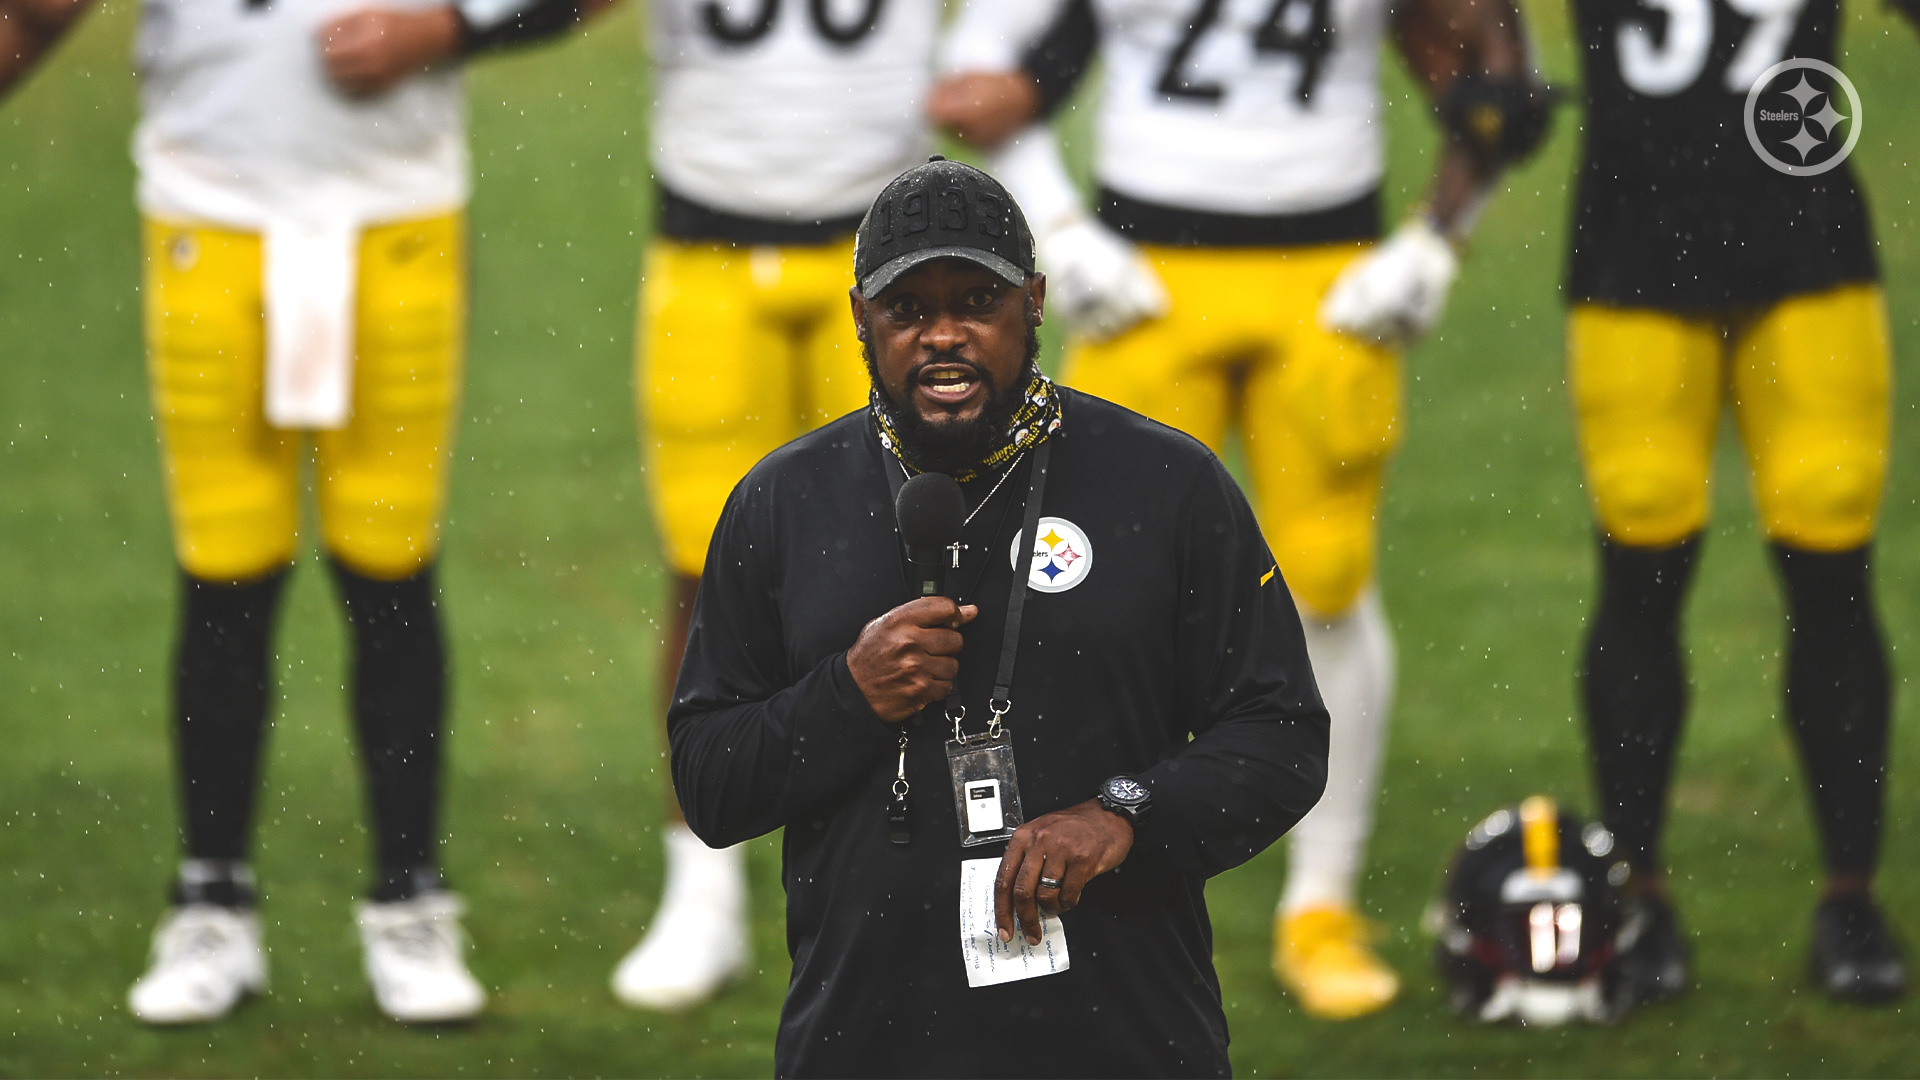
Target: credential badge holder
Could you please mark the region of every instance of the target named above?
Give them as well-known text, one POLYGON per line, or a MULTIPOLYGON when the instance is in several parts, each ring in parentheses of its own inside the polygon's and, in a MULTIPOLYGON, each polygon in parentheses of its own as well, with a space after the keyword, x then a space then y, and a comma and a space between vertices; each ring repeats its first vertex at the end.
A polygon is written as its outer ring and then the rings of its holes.
POLYGON ((953 724, 954 736, 945 746, 956 805, 961 847, 968 848, 1006 841, 1024 821, 1011 734, 1001 720, 1010 703, 991 702, 994 712, 987 731, 970 736, 963 733, 964 705, 951 704, 946 715, 953 724))

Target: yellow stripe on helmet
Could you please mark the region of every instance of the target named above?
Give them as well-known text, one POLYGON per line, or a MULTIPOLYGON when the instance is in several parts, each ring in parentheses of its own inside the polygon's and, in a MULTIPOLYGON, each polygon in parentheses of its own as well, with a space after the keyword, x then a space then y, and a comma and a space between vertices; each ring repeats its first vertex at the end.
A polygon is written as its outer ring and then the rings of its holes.
POLYGON ((1557 804, 1550 796, 1536 795, 1523 800, 1520 807, 1524 859, 1529 872, 1536 876, 1546 876, 1559 868, 1560 863, 1557 804))

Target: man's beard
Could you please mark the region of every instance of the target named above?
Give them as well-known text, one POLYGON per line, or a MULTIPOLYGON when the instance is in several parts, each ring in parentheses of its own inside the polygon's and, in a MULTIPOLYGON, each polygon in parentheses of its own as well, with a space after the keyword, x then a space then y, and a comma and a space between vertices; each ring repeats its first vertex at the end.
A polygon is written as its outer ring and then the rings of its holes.
POLYGON ((1006 387, 998 386, 985 368, 949 351, 936 353, 909 372, 905 392, 909 401, 923 371, 934 364, 952 364, 966 367, 987 389, 987 400, 978 415, 970 420, 947 419, 931 422, 909 405, 893 399, 880 376, 871 341, 873 335, 868 333, 862 349, 875 393, 875 403, 898 438, 903 459, 921 471, 960 475, 977 467, 1008 442, 1011 423, 1024 401, 1026 389, 1036 372, 1040 343, 1036 327, 1027 328, 1025 361, 1015 380, 1006 387))

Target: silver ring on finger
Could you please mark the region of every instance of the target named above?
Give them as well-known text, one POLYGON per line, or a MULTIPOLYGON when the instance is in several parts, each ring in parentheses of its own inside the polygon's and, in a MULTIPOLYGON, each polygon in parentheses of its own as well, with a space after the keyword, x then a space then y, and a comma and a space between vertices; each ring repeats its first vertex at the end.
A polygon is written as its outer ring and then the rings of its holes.
POLYGON ((1043 889, 1059 890, 1063 883, 1057 879, 1043 876, 1038 879, 1038 886, 1043 889))

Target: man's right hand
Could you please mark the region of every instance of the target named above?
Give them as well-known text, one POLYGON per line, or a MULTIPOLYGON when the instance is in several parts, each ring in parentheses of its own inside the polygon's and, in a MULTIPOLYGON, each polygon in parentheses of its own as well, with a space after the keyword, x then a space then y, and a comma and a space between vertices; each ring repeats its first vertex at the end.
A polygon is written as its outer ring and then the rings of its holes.
POLYGON ((460 21, 451 4, 417 10, 393 10, 374 8, 353 11, 331 21, 317 32, 324 72, 334 87, 344 95, 362 100, 385 94, 409 77, 457 56, 460 42, 460 21))
POLYGON ((957 628, 973 620, 979 612, 975 605, 960 606, 947 597, 916 598, 867 623, 846 656, 849 670, 874 712, 889 724, 904 721, 928 705, 950 696, 959 668, 957 657, 965 641, 957 628))
POLYGON ((1085 217, 1042 233, 1037 242, 1040 265, 1047 275, 1050 299, 1076 334, 1093 341, 1106 341, 1142 321, 1166 315, 1170 301, 1156 270, 1130 242, 1099 222, 1085 217))
POLYGON ((1040 102, 1039 88, 1025 72, 965 72, 943 78, 930 91, 927 105, 928 119, 977 147, 988 150, 995 148, 1039 116, 1040 102))
POLYGON ((4 97, 10 86, 32 69, 43 53, 53 45, 91 4, 91 0, 0 0, 0 98, 4 97))

